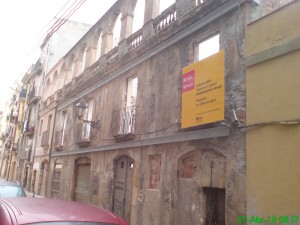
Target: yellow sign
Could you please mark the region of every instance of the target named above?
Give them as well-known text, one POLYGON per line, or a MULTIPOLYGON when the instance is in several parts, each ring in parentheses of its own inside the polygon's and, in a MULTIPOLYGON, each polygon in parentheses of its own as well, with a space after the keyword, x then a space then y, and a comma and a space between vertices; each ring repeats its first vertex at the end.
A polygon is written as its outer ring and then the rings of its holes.
POLYGON ((181 128, 186 128, 210 123, 224 120, 224 50, 222 50, 217 53, 200 61, 183 68, 182 73, 182 111, 181 128))

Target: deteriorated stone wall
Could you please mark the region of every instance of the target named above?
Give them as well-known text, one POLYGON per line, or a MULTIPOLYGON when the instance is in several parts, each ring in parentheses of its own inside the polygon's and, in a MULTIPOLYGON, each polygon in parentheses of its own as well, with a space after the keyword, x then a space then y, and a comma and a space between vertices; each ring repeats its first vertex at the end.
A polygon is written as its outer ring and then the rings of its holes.
MULTIPOLYGON (((222 224, 236 224, 237 215, 246 215, 245 154, 245 134, 242 129, 232 126, 233 117, 232 108, 236 111, 239 120, 242 125, 245 121, 245 72, 244 49, 244 29, 247 13, 243 5, 236 4, 229 12, 222 14, 223 6, 236 1, 206 1, 180 17, 172 24, 146 38, 141 45, 123 55, 119 55, 112 63, 101 59, 70 82, 58 94, 58 108, 56 125, 60 123, 59 117, 63 111, 68 115, 63 149, 52 152, 50 167, 53 172, 56 160, 62 163, 58 198, 76 200, 76 180, 78 176, 77 159, 86 159, 90 167, 88 191, 84 201, 120 213, 132 225, 163 225, 207 224, 208 212, 207 205, 210 200, 222 208, 218 213, 222 224), (217 33, 220 33, 220 47, 225 53, 225 117, 224 124, 216 123, 187 129, 180 129, 181 107, 181 82, 182 68, 195 62, 196 45, 217 33), (114 111, 125 107, 127 84, 128 78, 135 76, 138 80, 134 131, 129 140, 113 138, 114 111), (76 119, 74 109, 75 104, 80 101, 86 102, 92 100, 94 103, 92 120, 101 120, 100 129, 91 129, 91 134, 84 146, 76 141, 76 132, 82 121, 76 119), (120 160, 124 155, 129 159, 128 179, 118 172, 124 165, 120 160), (127 212, 121 213, 122 204, 116 204, 116 198, 120 197, 120 190, 126 190, 124 197, 127 212), (220 131, 225 123, 231 132, 225 134, 220 131), (204 132, 192 140, 188 139, 194 132, 204 132), (125 179, 124 186, 120 186, 120 177, 125 179), (217 14, 213 20, 207 20, 212 14, 217 14), (173 137, 178 134, 182 138, 180 141, 173 137), (204 136, 211 131, 213 136, 204 136), (219 193, 214 195, 208 193, 219 193)), ((47 195, 51 197, 52 176, 50 172, 47 195)))

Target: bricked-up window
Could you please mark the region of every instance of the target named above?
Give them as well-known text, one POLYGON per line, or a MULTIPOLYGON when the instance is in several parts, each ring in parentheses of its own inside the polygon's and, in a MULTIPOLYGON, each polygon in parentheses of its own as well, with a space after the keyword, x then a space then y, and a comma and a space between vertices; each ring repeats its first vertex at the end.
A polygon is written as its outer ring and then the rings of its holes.
POLYGON ((198 61, 206 58, 218 52, 219 52, 220 48, 219 39, 219 34, 217 34, 201 42, 196 46, 196 50, 195 61, 198 61))
POLYGON ((161 155, 159 154, 157 155, 149 155, 149 159, 150 173, 150 177, 149 188, 152 189, 159 189, 160 181, 161 163, 161 155))
POLYGON ((194 154, 189 154, 180 160, 179 165, 179 172, 178 174, 179 178, 193 178, 195 165, 195 159, 194 154))

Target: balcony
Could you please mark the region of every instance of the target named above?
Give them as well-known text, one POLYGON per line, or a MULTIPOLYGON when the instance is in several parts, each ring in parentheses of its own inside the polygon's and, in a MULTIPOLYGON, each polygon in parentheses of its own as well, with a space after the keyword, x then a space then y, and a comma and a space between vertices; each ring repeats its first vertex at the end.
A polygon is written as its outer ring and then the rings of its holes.
POLYGON ((36 96, 36 88, 33 88, 29 93, 27 99, 27 104, 33 104, 37 103, 40 98, 39 96, 36 96))
POLYGON ((155 33, 156 33, 165 28, 171 24, 176 21, 177 17, 176 16, 176 5, 174 4, 172 5, 161 13, 154 21, 153 26, 154 24, 154 29, 155 33))
POLYGON ((41 73, 43 69, 43 65, 40 57, 35 64, 32 72, 34 74, 40 74, 41 73))
POLYGON ((112 133, 116 140, 117 141, 127 141, 132 140, 135 138, 134 129, 135 125, 136 105, 116 110, 113 112, 112 123, 112 133))
POLYGON ((59 130, 61 131, 56 131, 55 136, 55 150, 57 151, 61 151, 63 148, 63 138, 64 138, 63 134, 63 130, 59 130))
POLYGON ((44 150, 47 150, 49 147, 49 130, 47 130, 43 132, 42 133, 41 148, 42 146, 44 150))
POLYGON ((80 123, 76 125, 76 144, 81 148, 88 147, 90 144, 90 133, 88 133, 87 126, 89 126, 91 125, 80 123))
POLYGON ((34 133, 34 127, 28 120, 25 124, 24 135, 27 136, 32 136, 34 133))

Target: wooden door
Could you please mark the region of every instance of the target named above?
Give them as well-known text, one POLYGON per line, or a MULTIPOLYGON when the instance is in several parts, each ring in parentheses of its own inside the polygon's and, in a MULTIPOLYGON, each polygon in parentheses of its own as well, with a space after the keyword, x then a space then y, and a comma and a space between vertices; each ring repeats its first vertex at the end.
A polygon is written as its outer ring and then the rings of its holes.
POLYGON ((126 156, 121 156, 116 162, 114 187, 113 204, 112 210, 117 214, 123 218, 128 222, 130 222, 131 202, 132 183, 133 175, 134 163, 132 159, 130 157, 126 156))

